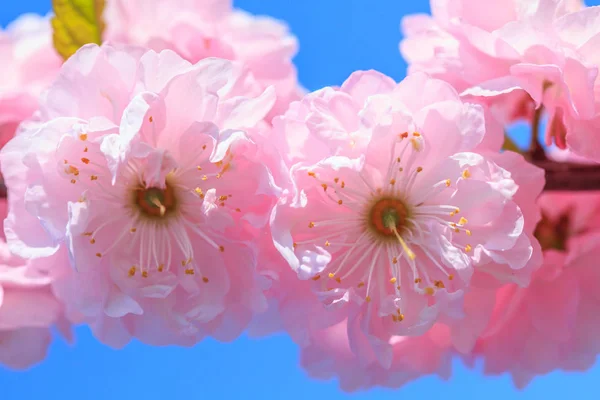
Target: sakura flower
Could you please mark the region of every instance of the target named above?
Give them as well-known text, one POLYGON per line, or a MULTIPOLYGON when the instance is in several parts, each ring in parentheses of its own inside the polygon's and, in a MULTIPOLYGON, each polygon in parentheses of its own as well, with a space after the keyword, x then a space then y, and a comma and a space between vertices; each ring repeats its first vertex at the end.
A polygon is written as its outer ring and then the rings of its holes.
POLYGON ((61 64, 61 60, 55 52, 52 46, 52 36, 49 19, 31 14, 26 14, 14 21, 4 30, 0 29, 0 58, 2 62, 0 66, 0 147, 4 145, 14 134, 17 127, 22 120, 30 117, 37 108, 37 98, 41 92, 54 78, 61 64))
POLYGON ((271 87, 263 91, 246 69, 229 61, 210 58, 193 65, 169 50, 158 53, 130 48, 97 47, 86 45, 67 61, 41 104, 42 121, 26 130, 10 142, 1 154, 2 169, 13 174, 7 186, 14 187, 10 212, 5 227, 11 251, 29 258, 49 256, 66 247, 76 273, 55 285, 55 290, 73 313, 80 313, 102 341, 120 347, 133 335, 151 344, 192 344, 209 334, 226 341, 238 336, 255 313, 266 308, 262 280, 255 273, 256 257, 245 227, 258 228, 266 223, 276 191, 266 166, 268 162, 250 139, 276 100, 271 87))
POLYGON ((277 102, 269 115, 269 119, 284 112, 290 102, 298 99, 302 91, 298 85, 296 70, 291 60, 297 51, 297 42, 282 22, 266 17, 257 17, 232 8, 231 1, 181 0, 168 1, 156 0, 115 0, 107 4, 106 18, 107 22, 106 41, 139 45, 159 51, 165 49, 172 49, 187 60, 193 63, 208 57, 218 57, 243 62, 251 71, 263 88, 274 85, 277 95, 277 102))
MULTIPOLYGON (((51 284, 69 271, 55 264, 66 255, 60 253, 49 258, 28 261, 11 254, 5 241, 4 235, 0 232, 0 364, 11 368, 22 369, 27 368, 40 361, 44 358, 51 339, 50 326, 57 325, 67 337, 70 337, 69 325, 65 318, 63 306, 53 293, 51 284)), ((6 199, 1 199, 0 204, 0 215, 6 216, 6 199)))
MULTIPOLYGON (((271 226, 276 246, 300 279, 311 280, 324 305, 333 310, 345 309, 348 316, 355 317, 383 366, 389 365, 388 342, 391 336, 421 335, 442 318, 459 319, 463 316, 462 301, 474 271, 480 270, 496 282, 520 281, 535 269, 535 248, 524 230, 524 217, 521 206, 535 209, 535 194, 532 190, 522 205, 514 201, 520 190, 508 170, 499 165, 508 155, 487 156, 476 150, 485 133, 484 111, 480 106, 463 102, 452 86, 421 74, 414 74, 399 84, 376 72, 357 72, 338 89, 327 88, 309 95, 274 122, 275 134, 285 132, 278 145, 287 156, 295 188, 292 194, 276 206, 271 226)), ((509 167, 518 169, 527 165, 521 157, 509 167)), ((543 183, 542 174, 535 173, 536 179, 543 183)))
POLYGON ((484 359, 486 373, 493 374, 509 372, 518 387, 525 387, 535 376, 548 373, 556 369, 579 371, 585 370, 592 366, 600 349, 597 330, 600 323, 597 311, 600 300, 597 294, 597 285, 600 279, 597 261, 600 249, 598 210, 600 198, 596 193, 554 193, 543 195, 540 199, 544 216, 535 233, 544 248, 544 262, 539 271, 534 274, 531 285, 523 289, 509 284, 499 290, 496 296, 496 306, 489 325, 479 340, 474 354, 484 359))
POLYGON ((347 320, 329 328, 313 333, 311 345, 303 349, 301 353, 301 364, 312 378, 323 379, 338 378, 341 389, 347 392, 369 389, 378 386, 393 388, 397 388, 424 375, 435 374, 445 379, 449 379, 451 368, 450 336, 448 328, 443 325, 436 325, 423 335, 416 337, 391 337, 390 344, 393 348, 393 360, 389 369, 385 369, 376 363, 365 365, 361 364, 352 350, 347 335, 347 320))
POLYGON ((600 7, 584 7, 580 1, 546 0, 531 2, 526 0, 481 2, 473 0, 431 1, 432 16, 408 16, 403 21, 403 28, 406 38, 401 45, 401 51, 410 64, 410 71, 424 71, 449 82, 465 95, 481 98, 503 115, 507 123, 519 118, 534 119, 534 110, 546 110, 550 122, 545 132, 548 145, 553 141, 561 148, 569 147, 580 155, 600 161, 600 149, 596 133, 599 117, 597 41, 600 36, 600 26, 597 22, 600 7))

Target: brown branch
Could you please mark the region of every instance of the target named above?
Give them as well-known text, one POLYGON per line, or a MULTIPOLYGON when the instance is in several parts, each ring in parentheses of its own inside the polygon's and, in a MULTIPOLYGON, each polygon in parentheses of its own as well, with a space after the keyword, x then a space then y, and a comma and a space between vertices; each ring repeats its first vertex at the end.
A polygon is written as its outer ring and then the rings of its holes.
POLYGON ((533 164, 545 170, 546 172, 546 183, 543 191, 600 191, 600 165, 592 165, 569 163, 561 163, 548 160, 539 161, 533 160, 533 164))

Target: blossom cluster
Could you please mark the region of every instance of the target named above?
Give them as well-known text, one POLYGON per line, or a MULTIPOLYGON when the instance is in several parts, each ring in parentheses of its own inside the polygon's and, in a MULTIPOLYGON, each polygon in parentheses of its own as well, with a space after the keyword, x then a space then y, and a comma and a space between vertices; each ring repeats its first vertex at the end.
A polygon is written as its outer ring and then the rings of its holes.
MULTIPOLYGON (((72 326, 86 324, 100 342, 117 349, 135 339, 151 345, 193 346, 206 337, 232 342, 243 332, 259 337, 283 330, 300 346, 302 364, 312 378, 337 378, 343 390, 351 391, 379 386, 398 387, 427 373, 449 378, 454 356, 468 363, 483 358, 486 374, 510 373, 518 386, 555 369, 586 370, 600 353, 599 315, 600 195, 591 191, 545 191, 545 165, 584 165, 592 168, 600 158, 600 93, 599 68, 600 7, 585 7, 579 0, 431 0, 432 15, 407 16, 402 23, 405 37, 399 48, 410 64, 410 74, 400 83, 376 71, 354 71, 342 85, 305 93, 292 62, 298 43, 282 22, 237 11, 227 0, 143 0, 107 0, 104 44, 86 44, 63 63, 53 48, 49 18, 25 15, 0 33, 0 124, 4 230, 0 242, 0 363, 12 368, 26 368, 44 359, 53 327, 70 340, 72 326), (547 116, 547 153, 504 151, 505 128, 518 119, 529 120, 536 134, 542 116, 547 116)), ((533 134, 532 149, 541 149, 533 134)))

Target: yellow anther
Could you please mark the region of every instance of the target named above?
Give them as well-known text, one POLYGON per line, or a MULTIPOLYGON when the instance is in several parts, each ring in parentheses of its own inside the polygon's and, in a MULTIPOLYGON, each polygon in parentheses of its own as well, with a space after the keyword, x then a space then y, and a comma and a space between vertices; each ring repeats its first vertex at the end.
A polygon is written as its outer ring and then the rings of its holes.
POLYGON ((325 190, 323 191, 326 191, 328 187, 328 185, 324 183, 322 185, 321 183, 321 187, 325 190))
POLYGON ((194 275, 195 273, 194 269, 192 268, 187 269, 185 270, 185 274, 190 275, 194 275))
POLYGON ((397 278, 394 277, 390 279, 390 283, 395 284, 397 282, 397 278))
POLYGON ((134 266, 133 266, 129 269, 128 273, 129 277, 133 277, 135 275, 136 271, 136 267, 134 266))
POLYGON ((163 272, 164 270, 164 266, 165 265, 161 264, 157 267, 158 272, 163 272))
POLYGON ((422 172, 423 168, 422 167, 418 167, 416 170, 417 174, 418 173, 422 172))
POLYGON ((219 246, 219 248, 220 252, 224 252, 225 250, 224 246, 220 245, 222 246, 219 246))
POLYGON ((101 255, 103 254, 99 253, 94 254, 97 256, 95 257, 99 257, 99 258, 103 256, 101 255))
POLYGON ((451 181, 450 179, 446 179, 445 184, 448 188, 449 187, 451 186, 451 181))
POLYGON ((470 170, 466 169, 462 172, 462 177, 465 179, 472 177, 471 176, 470 170))
POLYGON ((95 242, 96 242, 94 238, 93 238, 91 239, 90 240, 90 244, 95 244, 95 242))
POLYGON ((370 296, 366 296, 365 300, 366 302, 370 302, 371 301, 371 297, 370 296))
POLYGON ((454 277, 451 273, 448 277, 449 280, 453 280, 454 278, 454 277))
POLYGON ((365 286, 365 283, 364 282, 360 282, 357 286, 359 288, 361 288, 365 286))
POLYGON ((87 134, 80 134, 79 136, 80 140, 84 141, 87 140, 88 136, 87 134))
POLYGON ((313 172, 308 172, 308 176, 312 177, 316 177, 316 174, 313 172))
POLYGON ((335 277, 335 274, 333 273, 329 273, 328 276, 331 280, 332 279, 335 277))
POLYGON ((426 287, 424 290, 425 294, 430 296, 434 294, 434 289, 430 287, 426 287))
POLYGON ((471 234, 473 233, 469 230, 465 230, 466 234, 469 236, 473 235, 471 234))
POLYGON ((422 279, 420 278, 417 278, 413 281, 417 284, 422 282, 422 279))
POLYGON ((98 179, 98 176, 94 175, 93 175, 90 177, 91 181, 94 181, 98 179))
POLYGON ((89 164, 90 162, 91 161, 87 158, 81 158, 81 161, 85 164, 89 164))
POLYGON ((311 278, 313 279, 311 280, 316 281, 318 280, 322 277, 319 275, 317 275, 311 278))
POLYGON ((396 182, 396 180, 395 179, 391 179, 390 181, 390 185, 394 185, 396 182))
POLYGON ((204 283, 208 283, 209 281, 210 280, 206 277, 203 277, 202 279, 204 283))
POLYGON ((441 281, 435 281, 434 283, 435 287, 437 287, 439 289, 445 288, 445 286, 443 282, 441 281))
POLYGON ((337 204, 338 202, 338 205, 342 205, 343 203, 343 201, 342 200, 338 200, 337 204))
POLYGON ((326 241, 324 245, 326 246, 324 247, 329 247, 330 246, 330 242, 328 241, 326 241))
POLYGON ((468 221, 466 218, 462 217, 460 218, 458 223, 461 225, 465 225, 468 221))
POLYGON ((142 273, 142 277, 144 278, 148 278, 149 275, 147 271, 143 271, 142 273))
POLYGON ((133 233, 135 233, 137 230, 137 228, 133 227, 134 228, 130 228, 130 232, 133 233))
POLYGON ((73 184, 77 183, 76 182, 76 180, 75 179, 71 179, 70 183, 71 182, 73 184))
POLYGON ((472 246, 468 244, 465 246, 465 252, 470 252, 472 250, 472 246))
POLYGON ((308 226, 309 228, 313 228, 315 225, 315 223, 313 222, 309 222, 308 226))

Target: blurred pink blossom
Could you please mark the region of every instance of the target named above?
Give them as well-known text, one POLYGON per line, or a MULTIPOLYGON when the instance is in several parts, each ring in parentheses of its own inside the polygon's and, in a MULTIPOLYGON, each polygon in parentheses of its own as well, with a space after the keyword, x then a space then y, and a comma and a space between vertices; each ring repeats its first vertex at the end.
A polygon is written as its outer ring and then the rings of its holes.
POLYGON ((269 115, 269 119, 284 112, 291 101, 299 99, 303 91, 298 85, 296 69, 291 60, 296 53, 298 47, 296 38, 289 33, 285 24, 268 17, 258 17, 233 8, 230 0, 172 0, 168 1, 156 0, 115 0, 108 3, 106 14, 107 28, 105 36, 106 41, 146 46, 157 51, 171 49, 190 62, 194 63, 208 57, 216 57, 243 62, 251 71, 263 88, 273 85, 276 89, 277 101, 269 115))
POLYGON ((598 45, 600 38, 600 7, 584 7, 580 1, 566 0, 513 1, 497 0, 482 2, 478 0, 431 0, 432 16, 418 15, 405 17, 402 23, 405 39, 401 44, 401 51, 410 64, 410 71, 424 71, 448 81, 464 95, 482 98, 508 123, 518 118, 532 119, 534 108, 545 107, 550 122, 545 133, 548 144, 553 141, 561 148, 568 146, 580 155, 600 161, 600 137, 597 133, 600 126, 600 84, 598 78, 598 45))

